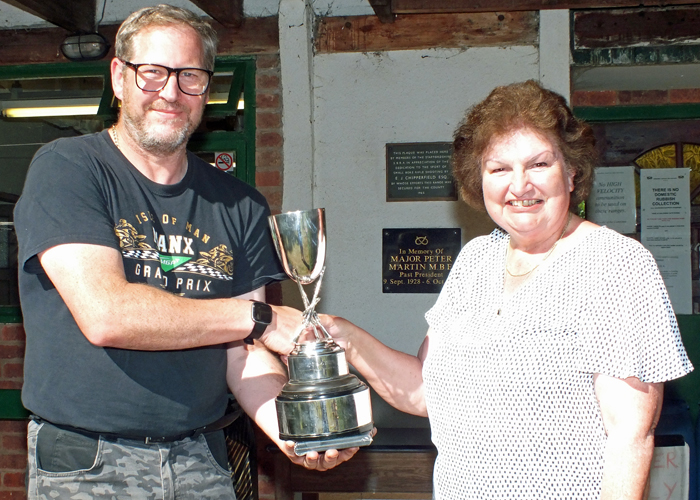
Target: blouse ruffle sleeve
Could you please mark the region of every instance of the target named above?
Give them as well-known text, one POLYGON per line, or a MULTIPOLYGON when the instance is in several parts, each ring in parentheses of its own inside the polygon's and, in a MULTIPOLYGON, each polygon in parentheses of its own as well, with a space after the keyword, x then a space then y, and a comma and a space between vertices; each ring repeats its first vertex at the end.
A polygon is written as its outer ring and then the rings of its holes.
POLYGON ((590 283, 589 298, 582 309, 577 338, 578 347, 576 357, 577 369, 583 372, 604 374, 618 378, 635 377, 646 383, 656 383, 678 378, 690 372, 693 368, 684 349, 674 312, 665 286, 653 256, 638 242, 607 229, 603 229, 595 254, 590 254, 589 262, 582 263, 580 273, 594 273, 583 280, 590 283))

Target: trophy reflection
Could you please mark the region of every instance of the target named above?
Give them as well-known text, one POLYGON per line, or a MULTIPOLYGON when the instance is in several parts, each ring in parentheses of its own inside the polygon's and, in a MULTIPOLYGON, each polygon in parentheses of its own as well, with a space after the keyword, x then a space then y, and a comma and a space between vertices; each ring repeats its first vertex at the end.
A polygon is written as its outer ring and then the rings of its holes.
POLYGON ((324 208, 286 213, 269 217, 269 222, 277 252, 286 274, 297 283, 305 308, 299 329, 294 339, 295 347, 288 357, 289 380, 275 400, 281 439, 295 441, 295 454, 302 455, 312 450, 319 451, 369 445, 372 441, 373 424, 369 388, 349 371, 344 350, 336 344, 320 322, 315 307, 320 300, 319 294, 325 269, 326 247, 325 216, 324 208), (299 342, 300 335, 313 330, 314 340, 299 342), (312 298, 308 298, 304 286, 316 281, 312 298))

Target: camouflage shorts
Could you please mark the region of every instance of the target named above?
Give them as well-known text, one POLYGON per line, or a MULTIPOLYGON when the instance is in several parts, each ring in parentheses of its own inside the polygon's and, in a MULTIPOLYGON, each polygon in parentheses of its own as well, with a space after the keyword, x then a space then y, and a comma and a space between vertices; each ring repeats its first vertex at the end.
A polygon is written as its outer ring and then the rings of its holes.
POLYGON ((85 500, 93 498, 128 499, 161 499, 182 500, 217 499, 236 500, 227 460, 223 432, 201 435, 194 439, 187 438, 177 442, 145 444, 134 440, 96 438, 58 428, 45 422, 30 421, 28 428, 28 499, 68 499, 85 500))

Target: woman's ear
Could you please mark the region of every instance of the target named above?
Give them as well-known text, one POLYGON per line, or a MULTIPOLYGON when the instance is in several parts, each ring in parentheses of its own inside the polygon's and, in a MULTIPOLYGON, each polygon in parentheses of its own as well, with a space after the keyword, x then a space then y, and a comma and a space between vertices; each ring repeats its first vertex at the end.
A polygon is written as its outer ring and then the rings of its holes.
POLYGON ((567 169, 567 177, 568 181, 569 192, 573 192, 575 185, 574 181, 575 177, 575 172, 572 170, 567 169))

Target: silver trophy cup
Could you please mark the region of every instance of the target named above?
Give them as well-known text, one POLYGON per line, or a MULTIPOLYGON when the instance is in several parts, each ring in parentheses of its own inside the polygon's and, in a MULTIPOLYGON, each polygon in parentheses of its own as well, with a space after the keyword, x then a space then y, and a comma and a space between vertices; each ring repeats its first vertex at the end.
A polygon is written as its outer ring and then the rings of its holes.
POLYGON ((302 455, 312 450, 319 451, 369 445, 372 441, 373 424, 369 388, 348 370, 344 349, 336 344, 320 322, 315 307, 319 300, 319 293, 325 268, 326 247, 325 216, 324 209, 290 212, 269 217, 269 222, 277 252, 286 274, 297 283, 305 308, 301 325, 294 339, 295 346, 288 358, 289 380, 275 400, 281 439, 295 441, 295 454, 302 455), (300 334, 313 330, 315 340, 299 343, 300 334), (312 284, 316 280, 313 296, 309 299, 303 286, 312 284))

